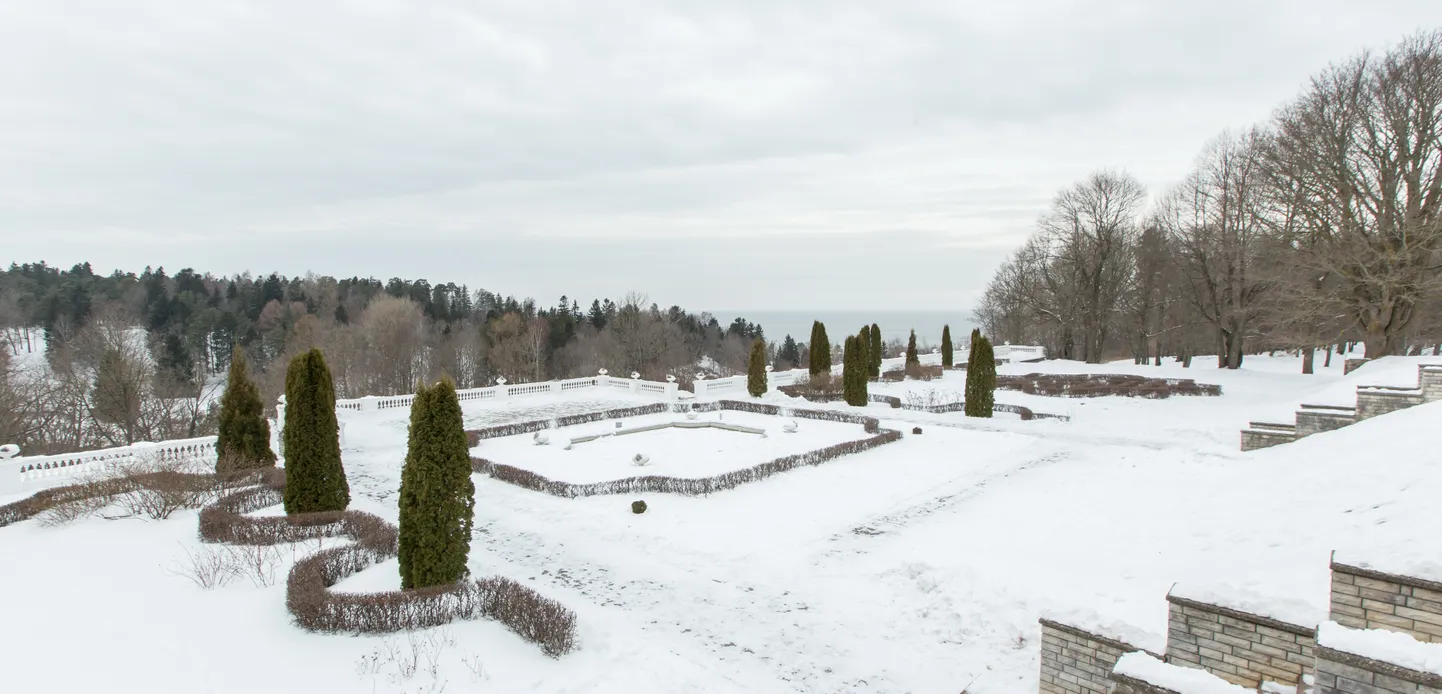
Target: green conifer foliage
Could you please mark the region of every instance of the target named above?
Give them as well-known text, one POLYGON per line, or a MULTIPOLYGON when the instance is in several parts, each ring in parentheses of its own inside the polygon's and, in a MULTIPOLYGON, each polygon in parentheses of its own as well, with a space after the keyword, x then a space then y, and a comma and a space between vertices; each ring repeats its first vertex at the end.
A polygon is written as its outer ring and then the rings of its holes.
POLYGON ((286 474, 284 504, 287 514, 345 510, 350 502, 349 488, 341 458, 333 381, 322 354, 318 349, 313 349, 293 359, 286 373, 286 395, 283 437, 286 474))
POLYGON ((871 365, 872 359, 870 353, 871 345, 870 328, 869 324, 862 327, 858 337, 858 347, 861 353, 862 365, 865 380, 871 380, 871 365))
POLYGON ((874 323, 871 326, 871 343, 869 352, 871 359, 868 371, 871 380, 879 380, 884 350, 882 336, 878 324, 874 323))
POLYGON ((831 359, 831 347, 823 322, 814 321, 810 344, 810 356, 809 371, 812 376, 824 373, 829 374, 832 366, 831 359))
POLYGON ((979 337, 973 341, 972 355, 967 373, 964 410, 966 416, 988 418, 992 416, 996 383, 996 372, 993 348, 987 338, 979 337))
POLYGON ((954 350, 949 325, 944 325, 941 341, 941 347, 942 365, 944 369, 951 369, 954 364, 954 350))
POLYGON ((908 366, 915 364, 919 365, 919 357, 917 351, 915 330, 913 328, 910 333, 905 356, 905 364, 908 366))
POLYGON ((225 392, 221 399, 217 441, 217 472, 228 472, 219 468, 222 461, 236 469, 245 469, 274 466, 276 462, 276 455, 271 448, 269 427, 257 386, 248 376, 247 364, 242 354, 236 349, 230 364, 225 392))
POLYGON ((866 365, 863 351, 860 346, 860 336, 848 336, 844 344, 843 357, 843 375, 842 380, 844 400, 849 404, 855 406, 865 406, 867 402, 866 365))
POLYGON ((767 392, 768 384, 767 373, 765 369, 765 341, 757 338, 753 343, 748 364, 748 376, 747 380, 748 392, 754 397, 760 397, 767 392))
POLYGON ((453 584, 467 576, 467 563, 474 520, 474 485, 471 479, 471 466, 461 410, 454 385, 447 379, 433 386, 419 388, 412 406, 407 453, 402 473, 399 504, 399 560, 402 588, 406 590, 453 584))

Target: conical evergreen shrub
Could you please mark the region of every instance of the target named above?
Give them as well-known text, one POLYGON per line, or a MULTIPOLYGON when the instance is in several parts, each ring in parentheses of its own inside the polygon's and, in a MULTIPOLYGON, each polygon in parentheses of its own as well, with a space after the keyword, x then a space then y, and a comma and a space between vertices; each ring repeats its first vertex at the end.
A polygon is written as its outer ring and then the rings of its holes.
POLYGON ((819 321, 814 321, 810 344, 810 355, 809 372, 813 377, 824 373, 829 375, 832 366, 831 357, 831 345, 827 336, 824 324, 819 321))
POLYGON ((980 340, 981 336, 979 328, 974 328, 971 334, 969 342, 969 350, 967 366, 968 373, 974 368, 977 345, 980 340))
POLYGON ((867 402, 866 366, 860 344, 860 336, 848 336, 844 342, 843 357, 843 398, 849 404, 855 406, 865 406, 867 402))
POLYGON ((944 369, 951 369, 954 364, 954 350, 949 325, 944 325, 941 341, 941 348, 942 365, 944 369))
POLYGON ((992 416, 996 383, 996 373, 993 349, 988 339, 983 336, 974 340, 970 362, 967 374, 964 411, 966 416, 988 418, 992 416))
POLYGON ((748 376, 747 380, 748 392, 754 397, 760 397, 767 392, 768 384, 767 373, 765 369, 765 341, 757 338, 753 343, 748 364, 748 376))
POLYGON ((910 333, 905 355, 905 364, 908 366, 915 364, 919 365, 919 359, 917 351, 915 330, 913 328, 910 333))
POLYGON ((467 563, 474 520, 474 487, 468 447, 461 410, 454 385, 447 379, 433 386, 419 388, 412 405, 407 454, 402 473, 399 503, 399 566, 402 588, 406 590, 453 584, 468 575, 467 563))
POLYGON ((333 380, 319 349, 312 349, 292 360, 286 374, 286 394, 284 428, 282 433, 286 474, 284 504, 287 514, 345 510, 350 502, 349 488, 341 457, 333 380))
POLYGON ((871 343, 869 353, 872 361, 868 365, 868 373, 871 380, 879 380, 884 350, 882 336, 878 324, 874 323, 871 326, 871 343))
POLYGON ((872 360, 870 354, 871 342, 869 325, 863 326, 858 335, 857 345, 860 353, 863 374, 863 378, 867 380, 871 379, 871 364, 872 360))
POLYGON ((249 378, 246 361, 241 353, 236 349, 230 364, 225 391, 221 399, 217 440, 217 472, 221 473, 247 469, 274 466, 277 458, 271 446, 269 425, 264 415, 264 408, 256 384, 249 378))

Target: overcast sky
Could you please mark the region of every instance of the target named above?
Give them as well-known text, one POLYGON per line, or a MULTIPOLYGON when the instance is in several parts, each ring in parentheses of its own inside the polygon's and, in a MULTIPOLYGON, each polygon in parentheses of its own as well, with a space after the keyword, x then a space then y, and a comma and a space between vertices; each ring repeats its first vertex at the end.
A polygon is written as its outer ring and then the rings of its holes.
POLYGON ((991 2, 838 0, 366 1, 0 0, 0 261, 91 262, 101 271, 159 265, 228 274, 239 271, 421 277, 539 298, 618 296, 632 289, 693 309, 952 309, 969 307, 999 261, 1023 240, 1055 191, 1099 167, 1124 168, 1158 192, 1181 176, 1209 137, 1263 120, 1325 64, 1442 23, 1442 1, 991 2))

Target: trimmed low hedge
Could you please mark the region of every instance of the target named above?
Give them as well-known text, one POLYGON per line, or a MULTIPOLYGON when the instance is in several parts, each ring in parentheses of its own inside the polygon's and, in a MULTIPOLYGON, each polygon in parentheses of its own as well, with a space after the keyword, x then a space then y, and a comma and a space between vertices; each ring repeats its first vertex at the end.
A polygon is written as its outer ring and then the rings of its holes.
POLYGON ((416 590, 354 594, 336 593, 328 589, 350 576, 398 555, 398 529, 377 516, 352 510, 254 518, 241 514, 278 503, 284 488, 284 471, 275 471, 261 485, 231 493, 201 511, 199 533, 204 542, 264 545, 300 542, 312 539, 342 537, 352 540, 354 544, 324 549, 297 562, 288 574, 286 606, 300 627, 317 632, 384 633, 432 627, 460 619, 495 618, 554 658, 571 651, 575 645, 575 614, 560 604, 508 578, 493 577, 416 590))
POLYGON ((1197 383, 1191 379, 1165 379, 1126 374, 1050 374, 1033 373, 1024 375, 998 376, 997 389, 1018 390, 1026 393, 1054 397, 1101 397, 1114 396, 1164 399, 1174 395, 1207 396, 1218 396, 1222 393, 1219 385, 1197 383))
POLYGON ((229 475, 158 472, 49 489, 0 508, 0 527, 27 519, 55 506, 98 496, 124 494, 151 486, 181 482, 220 490, 250 484, 223 495, 200 510, 198 528, 200 539, 208 543, 271 545, 327 538, 348 538, 353 544, 323 549, 295 563, 287 579, 286 605, 298 625, 308 630, 331 633, 387 633, 436 626, 460 619, 490 618, 500 622, 554 658, 575 650, 576 615, 563 605, 510 578, 492 577, 418 590, 356 594, 334 593, 330 588, 355 573, 398 555, 398 529, 375 515, 351 510, 252 518, 244 514, 283 503, 285 470, 270 468, 229 475))
POLYGON ((786 456, 748 468, 704 478, 681 478, 654 475, 633 477, 605 482, 578 484, 552 480, 532 471, 479 458, 472 457, 472 471, 516 486, 561 497, 571 498, 613 494, 640 493, 673 493, 691 496, 701 496, 731 489, 803 466, 813 466, 900 440, 901 432, 881 428, 878 419, 841 411, 795 409, 783 408, 774 404, 727 400, 697 405, 693 411, 733 410, 769 415, 785 414, 793 417, 862 425, 864 431, 874 435, 864 439, 837 444, 805 453, 786 456))

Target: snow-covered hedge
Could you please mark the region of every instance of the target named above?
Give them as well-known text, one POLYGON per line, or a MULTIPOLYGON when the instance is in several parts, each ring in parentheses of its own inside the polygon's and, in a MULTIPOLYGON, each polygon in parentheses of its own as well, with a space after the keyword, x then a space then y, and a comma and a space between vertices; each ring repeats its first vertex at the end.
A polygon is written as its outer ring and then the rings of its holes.
POLYGON ((261 485, 229 494, 201 510, 198 534, 204 542, 269 545, 327 537, 346 537, 354 543, 322 550, 295 563, 287 578, 286 605, 299 626, 316 632, 385 633, 431 627, 461 619, 494 618, 554 657, 567 653, 575 646, 575 614, 564 606, 508 578, 494 577, 417 590, 353 594, 332 592, 330 588, 351 575, 398 555, 398 528, 376 516, 354 510, 253 518, 240 514, 280 502, 285 484, 283 471, 268 471, 261 485))

